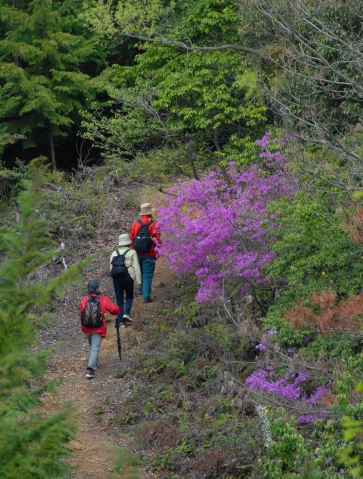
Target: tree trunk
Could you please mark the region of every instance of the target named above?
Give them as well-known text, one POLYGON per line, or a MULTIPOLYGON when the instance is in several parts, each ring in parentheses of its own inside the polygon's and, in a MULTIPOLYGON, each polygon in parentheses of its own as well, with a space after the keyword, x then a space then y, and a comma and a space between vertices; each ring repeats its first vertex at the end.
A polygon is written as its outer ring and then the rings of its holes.
MULTIPOLYGON (((14 56, 14 63, 16 66, 20 66, 20 63, 19 56, 20 55, 16 54, 14 56)), ((17 0, 13 0, 13 7, 15 8, 19 8, 17 0)))
MULTIPOLYGON (((214 133, 214 144, 215 146, 217 151, 220 152, 222 151, 220 146, 219 143, 218 136, 218 132, 217 128, 215 128, 214 133)), ((220 166, 220 171, 222 175, 227 183, 230 183, 230 179, 228 176, 225 166, 221 165, 220 166)))
POLYGON ((54 137, 50 126, 49 128, 50 147, 50 149, 52 165, 54 171, 57 170, 55 154, 54 141, 54 137))

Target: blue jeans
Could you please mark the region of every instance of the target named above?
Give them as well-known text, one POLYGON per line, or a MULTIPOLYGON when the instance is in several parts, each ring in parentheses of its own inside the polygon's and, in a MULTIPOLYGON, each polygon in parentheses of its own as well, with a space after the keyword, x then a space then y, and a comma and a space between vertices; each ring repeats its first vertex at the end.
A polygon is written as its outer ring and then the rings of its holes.
POLYGON ((139 261, 142 278, 142 293, 143 299, 150 299, 151 297, 152 282, 155 270, 156 260, 154 257, 147 255, 138 255, 138 259, 139 261))
POLYGON ((128 273, 126 276, 117 277, 117 276, 113 278, 113 283, 117 305, 120 307, 120 312, 117 319, 117 323, 125 323, 125 320, 123 319, 123 315, 126 314, 131 316, 131 310, 133 302, 134 285, 134 281, 128 273))
POLYGON ((89 345, 89 359, 87 368, 91 368, 95 371, 97 369, 98 365, 98 357, 100 349, 102 338, 100 334, 98 333, 84 333, 89 345))

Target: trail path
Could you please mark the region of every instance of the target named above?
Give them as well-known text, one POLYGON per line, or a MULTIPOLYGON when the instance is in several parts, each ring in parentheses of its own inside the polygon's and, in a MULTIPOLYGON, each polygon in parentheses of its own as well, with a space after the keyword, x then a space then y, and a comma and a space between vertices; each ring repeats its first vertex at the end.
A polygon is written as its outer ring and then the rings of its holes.
MULTIPOLYGON (((154 303, 143 304, 141 297, 135 298, 132 314, 135 323, 120 331, 122 343, 122 362, 118 357, 116 332, 113 318, 108 324, 107 338, 102 341, 99 366, 94 379, 87 379, 85 375, 88 352, 87 344, 80 330, 80 326, 75 315, 70 320, 70 338, 64 338, 64 344, 55 348, 54 361, 49 367, 44 380, 54 380, 58 386, 56 393, 45 393, 42 398, 42 412, 49 415, 59 408, 60 404, 66 403, 76 408, 79 425, 77 437, 69 443, 74 455, 69 461, 74 467, 70 479, 104 479, 112 476, 113 463, 116 458, 111 445, 121 446, 133 452, 132 439, 119 434, 117 426, 118 414, 136 381, 132 376, 127 373, 129 360, 133 352, 143 340, 144 332, 143 322, 148 322, 160 319, 160 303, 165 286, 173 278, 169 269, 160 259, 157 263, 153 284, 154 303)), ((100 288, 114 300, 111 280, 107 280, 107 289, 100 288)), ((140 479, 156 478, 150 471, 140 470, 140 479)), ((77 303, 74 310, 79 311, 77 303)))
MULTIPOLYGON (((113 444, 122 447, 131 453, 135 453, 132 438, 120 432, 120 413, 137 380, 128 371, 131 356, 143 341, 147 330, 147 325, 154 321, 162 320, 161 313, 161 305, 164 293, 171 287, 174 278, 169 268, 160 258, 157 262, 153 284, 152 298, 154 302, 146 304, 142 303, 142 297, 135 297, 132 313, 134 323, 121 331, 122 347, 122 361, 118 356, 116 331, 114 327, 114 317, 109 315, 107 337, 102 341, 98 367, 95 378, 88 380, 85 376, 88 354, 88 346, 81 331, 78 313, 80 300, 86 293, 85 286, 90 279, 97 279, 100 283, 100 289, 115 302, 115 298, 112 281, 109 275, 108 256, 97 259, 89 266, 83 277, 83 286, 77 286, 66 292, 63 298, 51 311, 54 318, 53 325, 39 329, 39 342, 40 348, 54 347, 53 359, 40 382, 54 381, 56 385, 56 393, 43 393, 41 405, 42 414, 49 415, 58 410, 62 404, 75 408, 78 421, 78 433, 69 446, 74 455, 68 460, 74 468, 67 479, 105 479, 121 476, 113 474, 116 455, 112 448, 113 444)), ((119 234, 129 231, 131 223, 135 217, 135 209, 130 210, 120 207, 120 195, 109 196, 106 210, 101 213, 103 221, 99 233, 95 239, 82 244, 73 243, 69 257, 72 262, 90 254, 104 249, 113 250, 119 234)), ((140 469, 139 479, 154 479, 158 477, 149 471, 140 469)), ((148 197, 140 197, 140 203, 148 201, 148 197)), ((134 192, 134 185, 130 185, 130 191, 134 192)), ((127 472, 123 477, 127 479, 127 472)))

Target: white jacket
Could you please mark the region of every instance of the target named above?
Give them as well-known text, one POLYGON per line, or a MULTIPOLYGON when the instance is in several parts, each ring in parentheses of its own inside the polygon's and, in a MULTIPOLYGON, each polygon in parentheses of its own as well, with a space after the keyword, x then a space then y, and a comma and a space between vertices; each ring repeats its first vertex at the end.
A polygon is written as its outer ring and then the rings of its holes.
MULTIPOLYGON (((136 283, 137 285, 141 285, 141 272, 139 264, 138 257, 136 251, 126 246, 120 246, 118 249, 119 253, 122 254, 128 249, 129 249, 125 257, 125 264, 127 267, 130 275, 136 283)), ((114 256, 117 256, 116 250, 110 255, 110 270, 113 268, 111 263, 114 256)))

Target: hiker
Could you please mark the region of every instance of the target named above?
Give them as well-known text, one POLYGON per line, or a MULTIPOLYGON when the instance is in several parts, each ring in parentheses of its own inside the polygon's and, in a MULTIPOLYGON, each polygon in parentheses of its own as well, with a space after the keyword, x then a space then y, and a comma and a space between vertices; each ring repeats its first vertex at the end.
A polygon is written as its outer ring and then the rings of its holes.
POLYGON ((155 270, 157 255, 154 247, 160 244, 160 234, 157 227, 157 222, 152 217, 152 208, 150 203, 145 203, 140 205, 140 219, 134 221, 131 227, 130 238, 133 243, 132 246, 137 253, 138 259, 140 264, 142 283, 140 294, 142 294, 144 303, 148 303, 152 302, 151 296, 152 282, 155 270))
POLYGON ((121 234, 118 239, 119 249, 114 251, 113 252, 110 257, 110 270, 114 286, 116 301, 120 308, 120 312, 117 319, 120 328, 125 328, 127 322, 132 323, 131 310, 133 304, 134 294, 134 284, 136 284, 138 289, 141 290, 141 272, 137 255, 133 249, 130 249, 131 241, 129 234, 121 234), (113 264, 118 256, 124 258, 124 264, 127 269, 124 273, 121 266, 118 273, 113 274, 113 264))
POLYGON ((86 375, 87 378, 93 378, 98 365, 98 359, 102 338, 106 337, 107 328, 105 316, 105 313, 108 312, 112 315, 118 315, 120 311, 119 306, 115 304, 105 295, 99 291, 99 283, 95 280, 90 280, 87 285, 87 287, 89 294, 83 297, 80 304, 80 313, 82 328, 82 330, 85 335, 89 345, 89 357, 86 375), (89 324, 91 320, 96 325, 91 327, 85 326, 84 323, 89 324), (88 317, 85 319, 86 313, 88 317))

